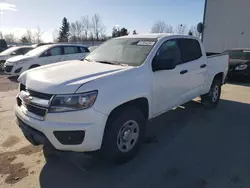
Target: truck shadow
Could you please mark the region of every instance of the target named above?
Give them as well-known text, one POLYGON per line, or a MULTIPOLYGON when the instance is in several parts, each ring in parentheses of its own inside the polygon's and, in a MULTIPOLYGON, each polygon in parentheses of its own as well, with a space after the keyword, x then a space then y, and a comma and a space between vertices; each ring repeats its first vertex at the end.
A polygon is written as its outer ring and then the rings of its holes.
POLYGON ((148 131, 147 138, 138 156, 133 160, 128 163, 121 165, 113 165, 92 159, 85 163, 85 158, 81 157, 78 164, 73 165, 62 157, 58 160, 48 160, 41 172, 40 177, 40 184, 41 188, 59 187, 63 188, 74 187, 94 188, 105 187, 109 188, 116 187, 145 187, 198 187, 203 188, 208 184, 215 188, 219 183, 225 187, 230 183, 235 183, 239 186, 242 185, 244 177, 248 178, 249 170, 249 159, 250 155, 248 142, 250 138, 249 134, 250 130, 250 126, 246 126, 248 121, 248 114, 250 110, 250 105, 233 101, 221 100, 219 106, 215 109, 206 111, 200 103, 193 101, 166 113, 148 123, 148 131), (235 179, 229 177, 237 177, 238 182, 231 182, 235 179), (234 115, 237 111, 237 116, 234 115))

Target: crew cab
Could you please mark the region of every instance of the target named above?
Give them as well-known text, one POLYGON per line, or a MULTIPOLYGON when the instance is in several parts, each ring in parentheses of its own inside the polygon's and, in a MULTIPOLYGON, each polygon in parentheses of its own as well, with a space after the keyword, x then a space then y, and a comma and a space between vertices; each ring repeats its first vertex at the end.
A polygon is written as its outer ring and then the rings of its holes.
POLYGON ((146 127, 146 121, 158 116, 171 109, 195 98, 201 96, 202 103, 209 107, 215 107, 220 99, 221 87, 224 83, 228 69, 228 54, 223 54, 207 57, 200 39, 190 36, 155 34, 140 35, 138 34, 108 40, 91 53, 82 61, 72 61, 53 64, 30 70, 22 74, 19 78, 20 85, 15 110, 19 125, 27 139, 34 145, 51 144, 56 150, 94 153, 105 159, 117 162, 125 162, 133 158, 139 150, 144 138, 146 127))
POLYGON ((79 60, 86 56, 89 52, 88 48, 84 46, 80 45, 68 44, 52 44, 48 45, 43 45, 36 48, 23 55, 18 56, 7 59, 4 65, 4 69, 5 73, 10 75, 13 76, 17 76, 21 74, 23 72, 30 69, 41 66, 45 65, 62 61, 73 60, 79 60))

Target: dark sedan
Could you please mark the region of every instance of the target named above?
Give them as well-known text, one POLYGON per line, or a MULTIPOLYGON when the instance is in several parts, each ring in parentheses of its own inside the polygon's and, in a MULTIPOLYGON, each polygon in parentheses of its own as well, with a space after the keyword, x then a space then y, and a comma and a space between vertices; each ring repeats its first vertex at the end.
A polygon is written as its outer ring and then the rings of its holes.
POLYGON ((238 49, 230 50, 226 51, 229 53, 230 58, 228 75, 228 79, 239 79, 250 80, 250 48, 248 49, 238 49))

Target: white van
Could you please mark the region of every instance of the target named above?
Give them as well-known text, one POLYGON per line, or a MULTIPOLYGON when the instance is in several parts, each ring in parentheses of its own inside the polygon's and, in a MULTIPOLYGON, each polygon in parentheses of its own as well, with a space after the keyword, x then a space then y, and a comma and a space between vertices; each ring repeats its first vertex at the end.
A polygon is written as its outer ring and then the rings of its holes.
POLYGON ((5 73, 13 76, 17 76, 19 75, 26 70, 40 66, 58 62, 62 61, 73 60, 79 60, 86 56, 89 52, 88 48, 84 46, 80 45, 64 44, 52 44, 50 45, 46 45, 38 47, 24 55, 14 57, 7 60, 6 61, 4 65, 4 69, 5 73))
POLYGON ((29 51, 34 49, 34 47, 30 46, 18 46, 14 47, 11 47, 0 53, 0 70, 3 70, 4 62, 5 64, 6 60, 12 57, 19 55, 23 55, 27 53, 29 51))

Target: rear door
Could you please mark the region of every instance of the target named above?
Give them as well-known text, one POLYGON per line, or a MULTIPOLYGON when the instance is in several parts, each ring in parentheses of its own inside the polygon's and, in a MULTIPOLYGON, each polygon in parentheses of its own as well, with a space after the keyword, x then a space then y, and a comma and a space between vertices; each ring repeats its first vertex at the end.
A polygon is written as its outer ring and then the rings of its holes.
POLYGON ((203 89, 207 72, 207 60, 206 56, 203 56, 202 53, 201 47, 199 41, 195 39, 184 38, 180 39, 179 38, 179 43, 182 55, 182 62, 188 65, 188 69, 190 89, 190 96, 200 95, 203 89))
POLYGON ((63 49, 64 54, 63 56, 63 60, 78 60, 82 59, 83 56, 84 58, 84 49, 82 49, 78 46, 64 46, 63 49))

